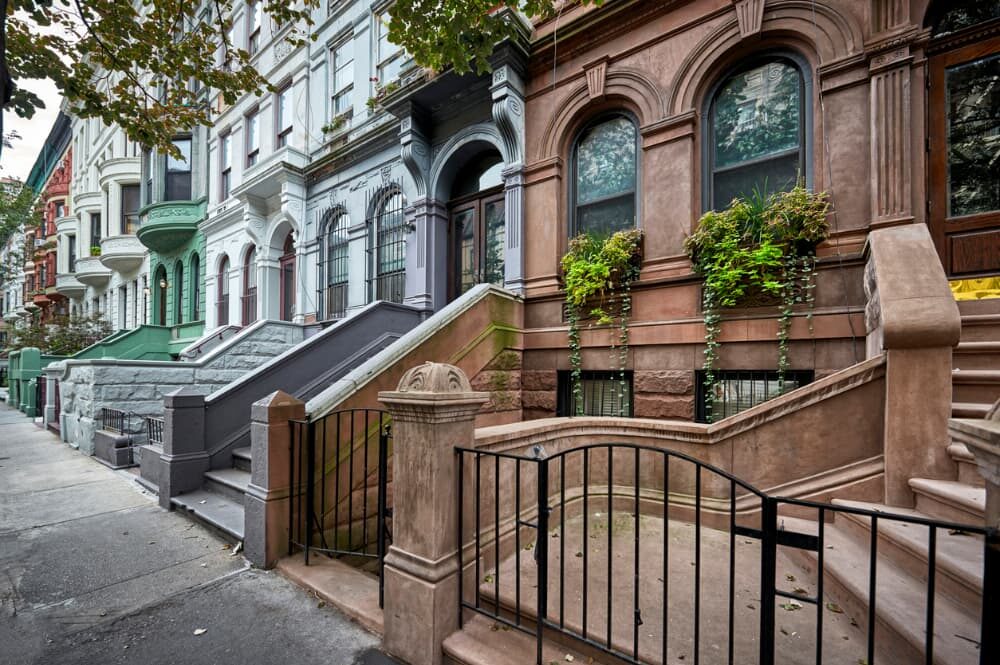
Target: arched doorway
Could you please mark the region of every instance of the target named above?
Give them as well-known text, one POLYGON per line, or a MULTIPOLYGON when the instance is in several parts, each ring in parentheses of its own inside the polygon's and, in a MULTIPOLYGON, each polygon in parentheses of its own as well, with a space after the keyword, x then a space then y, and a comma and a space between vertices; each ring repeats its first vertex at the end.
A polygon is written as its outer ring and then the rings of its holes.
POLYGON ((294 315, 295 307, 295 250, 293 237, 290 231, 284 242, 282 255, 279 259, 280 281, 280 319, 284 321, 291 321, 294 315))
POLYGON ((452 186, 448 207, 449 220, 448 290, 450 299, 456 298, 476 284, 488 282, 502 287, 504 280, 505 224, 505 199, 502 174, 503 161, 499 152, 493 149, 481 152, 470 159, 460 168, 452 186))
POLYGON ((156 304, 157 308, 156 313, 155 325, 163 326, 167 325, 167 299, 168 289, 167 274, 164 266, 162 264, 157 267, 154 282, 156 290, 156 304))
MULTIPOLYGON (((947 274, 951 280, 994 278, 1000 275, 1000 171, 996 164, 996 138, 1000 122, 1000 36, 982 36, 977 32, 984 24, 1000 18, 1000 6, 975 0, 951 0, 933 4, 925 21, 932 31, 928 49, 929 225, 947 274)), ((992 291, 1000 292, 1000 280, 992 279, 992 291)))

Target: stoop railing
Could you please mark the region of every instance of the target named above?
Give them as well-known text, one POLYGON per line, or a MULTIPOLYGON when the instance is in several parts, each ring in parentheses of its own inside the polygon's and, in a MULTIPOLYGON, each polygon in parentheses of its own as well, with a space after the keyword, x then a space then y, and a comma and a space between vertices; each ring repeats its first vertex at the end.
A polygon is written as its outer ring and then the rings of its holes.
POLYGON ((298 549, 303 550, 306 566, 312 553, 374 561, 379 577, 379 605, 383 602, 383 560, 391 539, 388 459, 391 442, 390 418, 388 412, 372 409, 351 409, 333 412, 317 420, 291 420, 289 486, 293 489, 289 506, 289 554, 298 549))
POLYGON ((814 645, 803 640, 795 648, 813 650, 802 662, 841 663, 843 654, 824 652, 824 624, 843 609, 825 601, 824 590, 825 557, 832 556, 824 525, 838 514, 860 516, 870 521, 867 580, 867 615, 863 656, 849 661, 876 664, 879 526, 890 522, 925 531, 929 540, 924 589, 923 663, 935 664, 938 536, 959 533, 982 539, 984 556, 980 635, 964 637, 970 663, 1000 664, 1000 538, 996 529, 770 495, 712 465, 674 451, 634 444, 602 443, 560 451, 548 458, 538 445, 533 456, 458 447, 459 624, 466 610, 487 616, 497 625, 535 635, 538 665, 542 665, 543 637, 561 635, 589 648, 637 665, 673 662, 690 654, 689 662, 754 662, 765 665, 789 661, 791 653, 776 653, 776 629, 786 637, 790 632, 776 620, 777 609, 813 611, 814 645), (779 548, 802 551, 815 558, 816 581, 811 592, 792 575, 779 576, 779 548), (805 528, 779 511, 816 516, 815 534, 805 528), (642 521, 650 518, 663 519, 662 534, 643 528, 642 521), (681 531, 671 530, 670 522, 683 522, 681 531), (744 586, 752 602, 739 598, 744 586), (706 552, 705 541, 715 548, 706 552))

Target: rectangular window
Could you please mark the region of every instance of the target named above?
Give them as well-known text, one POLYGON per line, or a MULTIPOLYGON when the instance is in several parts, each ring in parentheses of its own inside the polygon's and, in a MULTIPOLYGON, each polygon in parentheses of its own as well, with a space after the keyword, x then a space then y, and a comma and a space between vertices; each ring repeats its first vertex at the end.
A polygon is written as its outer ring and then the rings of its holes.
POLYGON ((280 148, 285 146, 289 143, 292 130, 292 112, 291 103, 292 89, 290 84, 276 94, 275 107, 276 147, 280 148))
POLYGON ((262 3, 258 0, 252 0, 248 4, 247 12, 248 14, 248 24, 247 28, 248 34, 247 49, 249 54, 253 55, 257 53, 260 46, 260 42, 262 15, 262 3))
POLYGON ((77 256, 76 241, 75 235, 67 235, 67 269, 68 273, 75 273, 75 268, 77 256))
MULTIPOLYGON (((624 383, 619 371, 585 371, 580 373, 583 404, 582 412, 584 416, 602 416, 631 417, 633 413, 633 373, 626 370, 624 383)), ((558 375, 557 416, 573 416, 577 414, 577 401, 573 393, 571 371, 560 371, 558 375)))
MULTIPOLYGON (((698 370, 696 374, 696 422, 715 422, 723 418, 734 415, 768 400, 781 394, 777 370, 716 370, 716 386, 711 396, 706 388, 704 371, 698 370)), ((784 393, 814 381, 814 372, 810 370, 785 371, 784 393)))
POLYGON ((259 157, 260 144, 259 129, 259 114, 256 108, 245 116, 246 165, 248 167, 254 166, 257 162, 259 157))
POLYGON ((376 74, 379 84, 383 86, 398 78, 403 59, 401 50, 398 46, 389 41, 388 34, 388 16, 376 15, 375 20, 376 28, 375 32, 376 38, 376 57, 377 69, 376 74))
POLYGON ((102 233, 101 227, 102 225, 101 213, 90 213, 91 241, 91 248, 100 248, 102 233))
POLYGON ((132 326, 136 328, 139 324, 139 302, 138 298, 139 284, 138 280, 133 280, 131 288, 132 296, 132 300, 131 304, 132 308, 132 326))
POLYGON ((354 42, 349 40, 336 47, 332 50, 331 61, 332 78, 331 87, 332 92, 331 105, 331 117, 339 116, 352 108, 351 94, 353 90, 354 78, 354 63, 353 52, 354 42))
POLYGON ((220 137, 220 199, 225 200, 230 196, 232 163, 231 154, 231 135, 227 133, 220 137))
POLYGON ((54 219, 57 220, 65 216, 65 207, 63 201, 56 201, 54 204, 54 219))
POLYGON ((165 164, 165 201, 185 201, 191 199, 191 185, 192 179, 191 168, 192 156, 191 152, 192 142, 190 137, 173 139, 173 144, 180 152, 182 160, 167 154, 165 164))
POLYGON ((121 285, 118 290, 118 330, 127 329, 127 285, 121 285))
POLYGON ((140 191, 140 185, 123 185, 121 188, 122 201, 121 218, 121 225, 120 232, 123 234, 134 234, 139 227, 140 191))
POLYGON ((147 149, 142 152, 141 178, 144 177, 144 201, 146 205, 152 203, 152 185, 153 181, 151 151, 147 149))

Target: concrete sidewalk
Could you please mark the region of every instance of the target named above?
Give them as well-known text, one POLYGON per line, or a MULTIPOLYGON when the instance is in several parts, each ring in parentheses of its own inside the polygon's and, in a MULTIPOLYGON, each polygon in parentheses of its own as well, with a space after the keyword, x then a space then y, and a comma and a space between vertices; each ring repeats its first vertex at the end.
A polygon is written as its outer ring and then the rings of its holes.
POLYGON ((379 639, 276 574, 251 569, 241 555, 233 556, 228 545, 203 528, 174 513, 164 512, 127 472, 115 472, 69 448, 16 411, 0 403, 0 664, 49 663, 225 664, 230 663, 391 663, 377 649, 379 639))

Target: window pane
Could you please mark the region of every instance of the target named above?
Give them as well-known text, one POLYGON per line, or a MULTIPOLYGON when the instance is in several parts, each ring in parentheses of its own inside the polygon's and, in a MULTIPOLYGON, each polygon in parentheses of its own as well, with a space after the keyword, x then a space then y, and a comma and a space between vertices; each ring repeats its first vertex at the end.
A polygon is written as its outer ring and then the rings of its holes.
MULTIPOLYGON (((972 0, 950 0, 947 4, 947 9, 934 21, 932 32, 933 36, 939 36, 952 33, 993 19, 1000 18, 1000 3, 994 1, 972 0)), ((940 2, 938 6, 946 4, 940 2)))
POLYGON ((259 149, 259 123, 258 116, 255 112, 253 115, 247 116, 246 122, 247 142, 247 147, 249 153, 259 149))
POLYGON ((636 170, 636 132, 634 124, 627 118, 617 117, 588 129, 578 141, 576 157, 576 191, 578 205, 635 190, 636 170))
POLYGON ((221 163, 223 170, 229 169, 231 166, 231 136, 228 134, 221 138, 220 155, 221 163))
POLYGON ((191 166, 191 139, 175 139, 172 144, 182 153, 183 160, 179 160, 171 155, 167 155, 167 172, 190 172, 191 166))
POLYGON ((280 131, 286 128, 290 123, 289 106, 290 88, 287 88, 278 93, 277 100, 277 120, 278 130, 280 131))
POLYGON ((328 258, 327 273, 328 286, 347 282, 348 256, 348 239, 346 231, 346 216, 342 215, 331 228, 328 234, 327 245, 328 258))
POLYGON ((590 233, 600 237, 606 237, 618 231, 634 228, 635 224, 635 199, 634 194, 630 193, 624 196, 588 205, 581 206, 577 209, 576 220, 576 233, 590 233))
POLYGON ((714 175, 712 209, 720 210, 728 207, 735 197, 749 195, 755 190, 768 193, 790 190, 794 186, 799 176, 800 161, 798 151, 787 155, 723 171, 714 175))
POLYGON ((484 281, 502 287, 504 282, 505 240, 505 204, 504 200, 499 200, 484 205, 485 230, 484 281))
POLYGON ((121 233, 126 234, 131 234, 135 232, 139 225, 140 191, 139 185, 126 185, 121 188, 122 200, 122 218, 121 233))
POLYGON ((948 216, 957 216, 981 213, 1000 209, 1000 55, 995 55, 977 61, 946 69, 946 105, 948 117, 948 216))
POLYGON ((468 209, 456 213, 453 220, 455 239, 455 254, 457 277, 459 284, 459 292, 464 293, 476 284, 475 263, 475 213, 473 209, 468 209))
POLYGON ((790 64, 782 61, 773 61, 764 65, 736 75, 729 79, 718 92, 713 108, 714 166, 718 168, 736 164, 798 147, 800 142, 800 107, 801 83, 798 69, 790 64))

